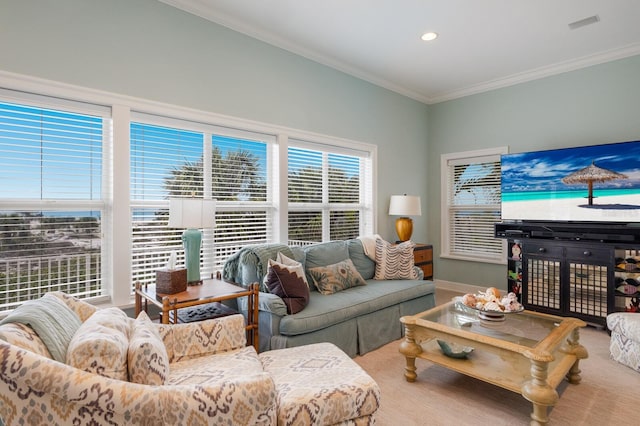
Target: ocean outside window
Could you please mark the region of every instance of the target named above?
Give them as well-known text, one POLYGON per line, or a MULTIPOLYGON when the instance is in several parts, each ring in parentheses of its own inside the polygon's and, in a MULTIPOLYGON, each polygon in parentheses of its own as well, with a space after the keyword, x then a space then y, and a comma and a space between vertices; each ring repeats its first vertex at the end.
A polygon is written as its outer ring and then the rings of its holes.
POLYGON ((0 312, 10 310, 27 300, 38 298, 48 291, 61 291, 83 298, 102 295, 102 224, 104 209, 102 197, 102 170, 104 117, 42 107, 5 102, 0 104, 0 195, 3 204, 0 210, 0 312))

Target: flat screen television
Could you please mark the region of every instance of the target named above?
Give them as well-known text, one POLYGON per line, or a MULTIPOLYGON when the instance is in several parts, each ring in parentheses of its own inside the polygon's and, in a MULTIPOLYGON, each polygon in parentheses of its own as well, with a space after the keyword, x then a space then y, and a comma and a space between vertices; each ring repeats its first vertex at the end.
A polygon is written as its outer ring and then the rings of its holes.
POLYGON ((506 154, 501 156, 501 216, 503 221, 539 221, 640 223, 640 141, 618 143, 531 152, 506 154))

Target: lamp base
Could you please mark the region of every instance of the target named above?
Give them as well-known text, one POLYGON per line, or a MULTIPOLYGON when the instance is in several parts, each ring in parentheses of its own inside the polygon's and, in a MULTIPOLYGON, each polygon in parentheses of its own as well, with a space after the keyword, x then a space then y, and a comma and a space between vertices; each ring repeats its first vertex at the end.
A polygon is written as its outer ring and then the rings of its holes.
POLYGON ((399 241, 403 242, 410 240, 412 234, 413 226, 413 222, 411 218, 407 217, 401 217, 396 220, 395 226, 399 241))
POLYGON ((202 280, 200 278, 200 251, 202 236, 202 232, 197 229, 187 229, 183 232, 182 237, 183 244, 185 251, 185 263, 187 271, 187 285, 197 285, 202 284, 202 280))

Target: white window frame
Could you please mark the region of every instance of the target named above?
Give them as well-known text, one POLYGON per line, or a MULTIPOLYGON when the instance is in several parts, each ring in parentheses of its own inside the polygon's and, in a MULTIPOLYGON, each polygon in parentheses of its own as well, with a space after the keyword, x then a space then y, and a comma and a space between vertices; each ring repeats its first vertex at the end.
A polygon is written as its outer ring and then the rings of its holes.
MULTIPOLYGON (((501 251, 494 256, 480 255, 475 256, 468 253, 461 254, 456 252, 452 247, 453 245, 450 239, 451 232, 454 225, 450 220, 452 207, 449 196, 453 182, 453 178, 451 174, 452 169, 450 165, 453 163, 460 164, 470 164, 495 161, 499 164, 501 155, 508 153, 508 147, 492 148, 455 153, 441 154, 441 169, 441 250, 440 257, 450 259, 471 261, 494 264, 504 264, 506 260, 506 241, 500 241, 501 247, 501 251)), ((486 205, 479 205, 479 209, 486 210, 492 208, 500 212, 500 204, 494 205, 486 205)), ((474 206, 467 206, 470 210, 474 210, 474 206)), ((492 234, 486 238, 494 238, 492 234)))
POLYGON ((368 212, 369 221, 365 229, 375 232, 377 225, 376 197, 377 187, 377 145, 264 123, 153 101, 83 87, 4 71, 0 70, 0 88, 59 99, 63 102, 67 99, 73 102, 84 102, 111 109, 110 137, 105 138, 103 166, 103 207, 104 211, 103 232, 103 287, 114 305, 123 306, 132 304, 133 299, 131 277, 131 255, 132 251, 130 181, 130 124, 135 113, 141 113, 200 123, 206 126, 215 126, 249 132, 275 135, 276 141, 268 155, 272 156, 273 169, 268 170, 269 182, 273 184, 273 200, 266 200, 273 217, 272 232, 274 241, 287 242, 287 149, 289 139, 308 141, 331 147, 338 151, 342 149, 369 152, 371 164, 370 193, 364 207, 368 212))
POLYGON ((24 92, 10 88, 0 87, 0 101, 10 103, 83 115, 91 115, 102 119, 102 147, 101 165, 102 173, 101 180, 100 199, 91 200, 87 199, 37 199, 33 198, 17 199, 2 199, 3 210, 16 210, 28 212, 51 211, 81 211, 90 210, 100 212, 100 220, 102 237, 100 249, 100 284, 101 296, 91 296, 85 300, 95 303, 104 302, 111 292, 111 281, 104 277, 109 274, 110 263, 107 259, 112 249, 110 244, 112 240, 103 238, 108 231, 108 224, 112 222, 111 211, 108 207, 110 203, 110 193, 108 176, 111 165, 111 154, 110 150, 112 135, 112 122, 110 108, 83 100, 70 100, 45 94, 24 92))
MULTIPOLYGON (((323 184, 322 201, 317 203, 308 202, 294 203, 288 203, 288 212, 299 212, 320 211, 322 215, 322 242, 331 240, 330 231, 330 213, 338 211, 357 211, 359 215, 359 235, 370 235, 374 233, 374 218, 372 206, 374 194, 373 187, 373 157, 375 153, 371 151, 342 146, 329 145, 325 143, 296 139, 289 139, 287 148, 295 148, 314 151, 320 153, 322 157, 322 178, 323 184), (366 183, 359 186, 359 202, 349 203, 329 203, 328 172, 329 168, 328 159, 329 154, 334 154, 360 158, 359 181, 366 183), (366 185, 369 181, 372 185, 366 185)), ((308 244, 311 242, 292 241, 289 235, 286 240, 291 244, 308 244)))

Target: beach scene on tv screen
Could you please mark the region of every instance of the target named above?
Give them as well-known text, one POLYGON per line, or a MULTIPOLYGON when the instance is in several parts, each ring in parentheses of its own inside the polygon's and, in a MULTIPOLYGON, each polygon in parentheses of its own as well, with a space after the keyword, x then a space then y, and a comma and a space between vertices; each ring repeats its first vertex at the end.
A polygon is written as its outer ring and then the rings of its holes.
POLYGON ((533 152, 504 154, 501 159, 501 212, 502 220, 532 220, 634 222, 640 222, 640 141, 628 142, 533 152))

